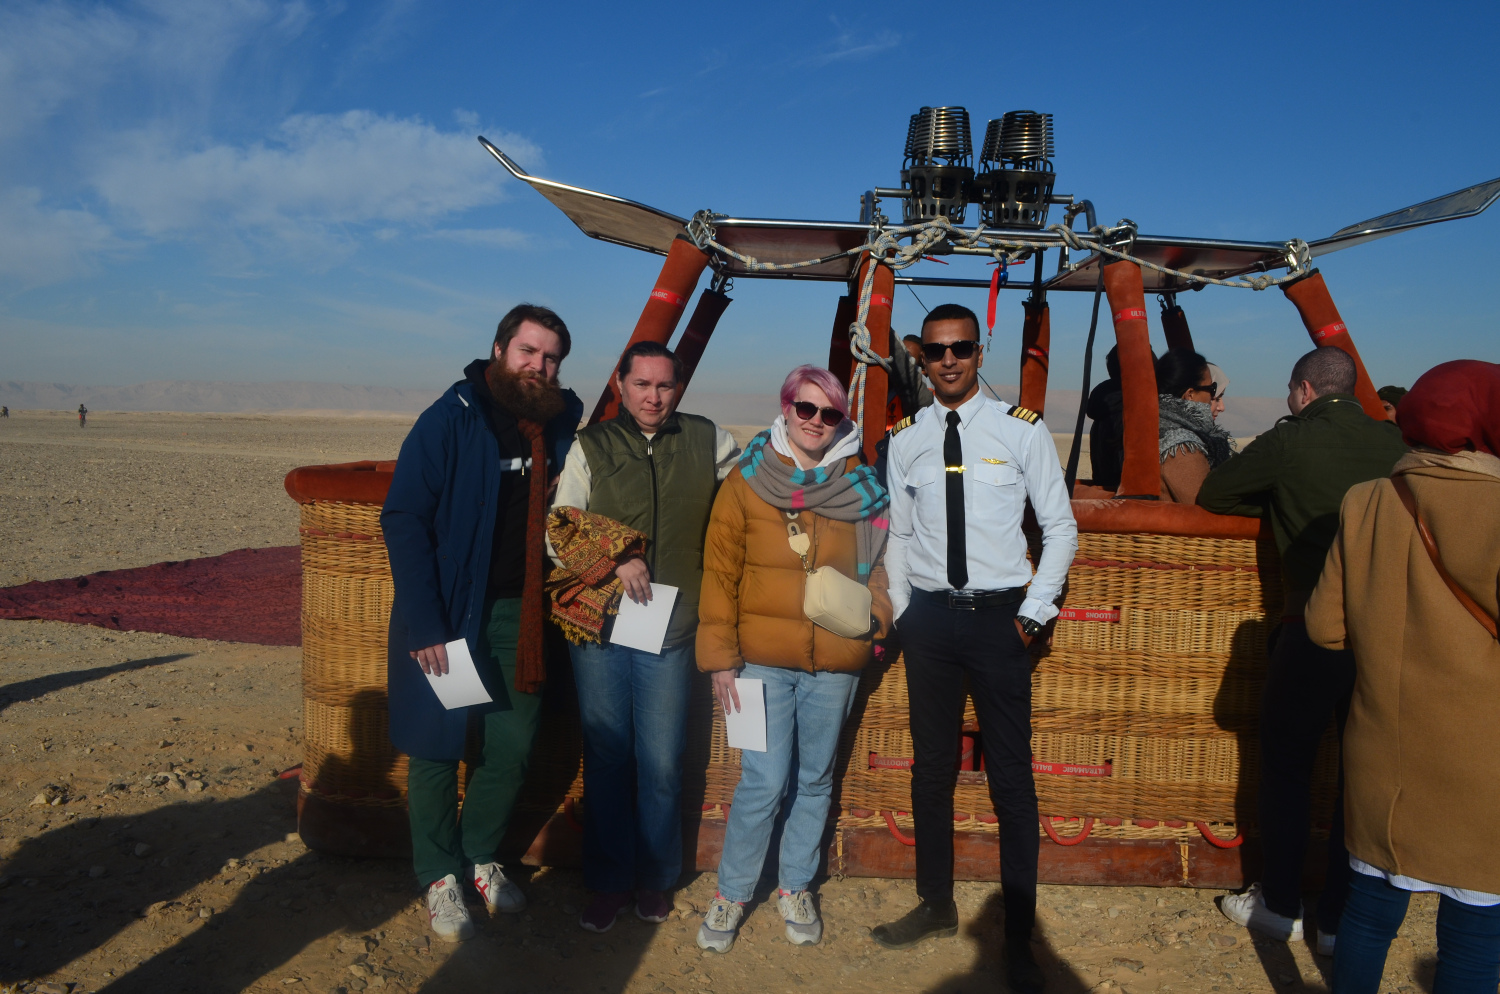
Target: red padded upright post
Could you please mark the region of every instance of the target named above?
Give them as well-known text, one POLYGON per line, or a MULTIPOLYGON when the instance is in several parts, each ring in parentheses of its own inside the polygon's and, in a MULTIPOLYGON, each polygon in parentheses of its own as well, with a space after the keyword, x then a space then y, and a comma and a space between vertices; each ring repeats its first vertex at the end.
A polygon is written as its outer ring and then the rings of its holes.
POLYGON ((732 299, 712 289, 705 289, 674 351, 683 366, 682 376, 677 388, 677 399, 680 400, 687 387, 719 321, 732 299))
POLYGON ((1104 289, 1111 309, 1117 340, 1122 382, 1124 433, 1124 460, 1119 495, 1135 497, 1159 497, 1161 492, 1159 449, 1159 406, 1150 346, 1142 276, 1138 264, 1122 260, 1105 264, 1103 272, 1104 289))
MULTIPOLYGON (((889 358, 894 283, 894 272, 890 267, 878 263, 865 254, 852 283, 856 305, 869 265, 877 265, 866 323, 871 337, 871 351, 880 356, 889 358)), ((863 450, 867 463, 873 465, 876 459, 875 446, 885 434, 889 379, 887 371, 876 363, 866 368, 863 420, 864 429, 863 450)))
POLYGON ((1183 309, 1175 303, 1161 311, 1161 318, 1167 349, 1194 349, 1193 341, 1189 326, 1183 309))
POLYGON ((1050 311, 1046 301, 1035 302, 1027 299, 1023 304, 1025 311, 1022 340, 1019 405, 1042 414, 1045 405, 1050 357, 1050 311))
MULTIPOLYGON (((685 306, 710 258, 684 236, 679 235, 673 242, 656 282, 626 348, 640 341, 655 341, 665 345, 675 329, 685 306)), ((612 417, 618 412, 619 398, 615 388, 615 375, 619 361, 608 377, 603 393, 589 420, 590 425, 612 417)))
POLYGON ((847 295, 839 299, 831 335, 828 368, 837 379, 847 387, 850 383, 853 362, 849 342, 849 328, 857 315, 857 296, 847 295))
POLYGON ((1354 359, 1357 375, 1355 393, 1367 415, 1378 420, 1385 420, 1387 416, 1367 371, 1319 271, 1315 269, 1301 279, 1281 285, 1281 289, 1296 307, 1315 345, 1337 347, 1349 354, 1354 359))

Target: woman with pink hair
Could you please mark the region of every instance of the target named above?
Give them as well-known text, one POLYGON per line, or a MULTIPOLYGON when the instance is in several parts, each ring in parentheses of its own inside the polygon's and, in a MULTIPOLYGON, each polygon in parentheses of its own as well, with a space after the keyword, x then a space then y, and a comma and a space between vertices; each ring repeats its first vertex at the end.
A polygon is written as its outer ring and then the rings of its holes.
POLYGON ((706 534, 696 648, 698 668, 712 674, 716 698, 727 713, 741 708, 736 678, 761 680, 766 716, 766 751, 742 750, 740 778, 729 813, 715 896, 696 940, 701 949, 728 952, 761 873, 775 823, 782 821, 777 902, 791 943, 805 945, 820 942, 823 927, 809 886, 818 870, 829 809, 839 733, 853 703, 859 672, 871 658, 873 640, 888 631, 892 617, 883 564, 889 497, 861 456, 861 434, 849 418, 847 391, 828 370, 804 364, 790 373, 781 388, 781 412, 770 429, 755 436, 717 495, 706 534), (871 603, 868 629, 853 638, 809 621, 804 611, 804 593, 812 572, 829 566, 851 582, 867 585, 871 603))

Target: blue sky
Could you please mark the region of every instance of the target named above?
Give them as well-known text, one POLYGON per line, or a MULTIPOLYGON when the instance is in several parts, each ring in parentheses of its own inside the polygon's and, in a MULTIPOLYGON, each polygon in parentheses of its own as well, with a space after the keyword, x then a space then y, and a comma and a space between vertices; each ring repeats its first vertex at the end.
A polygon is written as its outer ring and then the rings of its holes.
MULTIPOLYGON (((825 5, 454 4, 405 2, 43 3, 9 0, 0 10, 0 379, 112 384, 160 379, 297 380, 440 388, 485 347, 498 316, 521 299, 555 306, 576 331, 563 379, 592 397, 635 322, 660 258, 587 239, 535 192, 508 179, 474 140, 482 132, 536 174, 636 199, 686 216, 703 207, 744 216, 856 219, 859 191, 897 182, 907 117, 922 104, 964 104, 977 124, 1023 107, 1056 115, 1058 190, 1093 199, 1102 222, 1130 216, 1147 232, 1265 239, 1304 238, 1500 175, 1500 5, 1319 4, 825 5)), ((1500 207, 1487 214, 1326 256, 1319 264, 1376 381, 1407 383, 1432 364, 1461 356, 1500 362, 1495 272, 1500 265, 1500 207)), ((693 389, 769 392, 793 363, 824 360, 838 286, 740 281, 693 389)), ((1281 292, 1210 289, 1182 299, 1202 351, 1229 371, 1241 395, 1274 395, 1308 339, 1281 292)), ((1089 302, 1084 295, 1053 295, 1054 383, 1076 388, 1089 302)), ((1021 294, 1003 297, 990 382, 1014 382, 1021 294)), ((915 331, 922 309, 905 289, 895 302, 897 328, 915 331)), ((951 297, 982 310, 982 291, 956 291, 951 297)))

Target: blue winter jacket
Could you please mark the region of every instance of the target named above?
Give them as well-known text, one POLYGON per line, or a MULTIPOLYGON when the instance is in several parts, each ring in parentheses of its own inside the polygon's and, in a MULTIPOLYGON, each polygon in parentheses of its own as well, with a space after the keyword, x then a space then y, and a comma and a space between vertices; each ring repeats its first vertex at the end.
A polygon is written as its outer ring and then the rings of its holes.
MULTIPOLYGON (((432 760, 462 759, 469 709, 446 710, 409 652, 464 637, 495 703, 480 706, 480 711, 508 710, 510 687, 505 686, 498 667, 480 657, 479 642, 501 476, 499 446, 468 380, 458 382, 420 416, 402 446, 380 519, 396 589, 388 637, 389 734, 394 747, 410 756, 432 760)), ((550 478, 559 473, 583 413, 583 404, 572 391, 566 391, 567 409, 546 426, 550 478)))

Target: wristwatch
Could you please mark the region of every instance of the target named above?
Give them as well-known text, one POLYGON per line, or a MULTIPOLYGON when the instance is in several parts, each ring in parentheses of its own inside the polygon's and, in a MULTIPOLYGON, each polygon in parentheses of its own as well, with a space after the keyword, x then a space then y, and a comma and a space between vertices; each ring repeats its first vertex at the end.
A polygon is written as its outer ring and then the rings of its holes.
POLYGON ((1017 620, 1021 629, 1028 638, 1036 638, 1044 629, 1044 624, 1028 617, 1018 617, 1017 620))

